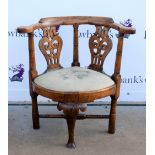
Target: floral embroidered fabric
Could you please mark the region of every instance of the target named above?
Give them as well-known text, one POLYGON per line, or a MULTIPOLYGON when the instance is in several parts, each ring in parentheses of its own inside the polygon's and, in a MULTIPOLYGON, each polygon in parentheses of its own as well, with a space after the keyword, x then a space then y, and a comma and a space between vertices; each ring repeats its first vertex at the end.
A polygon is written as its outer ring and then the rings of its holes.
POLYGON ((114 85, 114 83, 112 79, 106 75, 102 73, 88 69, 83 68, 79 67, 71 67, 69 68, 65 68, 57 70, 52 70, 44 74, 37 77, 34 81, 37 85, 50 90, 67 92, 71 92, 90 91, 95 91, 109 87, 113 85, 114 85))

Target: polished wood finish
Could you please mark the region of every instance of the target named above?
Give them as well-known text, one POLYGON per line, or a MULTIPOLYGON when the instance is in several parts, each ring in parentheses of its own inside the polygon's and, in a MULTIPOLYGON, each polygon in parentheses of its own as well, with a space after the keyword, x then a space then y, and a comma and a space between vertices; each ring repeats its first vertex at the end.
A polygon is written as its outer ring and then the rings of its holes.
POLYGON ((73 26, 74 30, 74 40, 73 53, 73 59, 72 66, 80 66, 79 60, 79 56, 78 45, 78 29, 79 25, 78 24, 74 24, 73 26))
POLYGON ((39 23, 40 22, 41 23, 50 22, 54 23, 53 22, 61 21, 62 22, 61 25, 72 25, 76 23, 79 24, 87 24, 98 25, 100 23, 114 23, 113 19, 108 17, 102 17, 92 16, 94 17, 90 16, 65 16, 63 17, 49 17, 40 19, 39 23))
POLYGON ((43 34, 42 39, 40 39, 39 43, 39 47, 46 60, 47 64, 47 69, 61 68, 60 61, 60 57, 62 46, 63 43, 61 38, 56 31, 56 27, 45 27, 47 28, 42 28, 43 34))
POLYGON ((38 129, 40 128, 39 121, 39 114, 38 109, 37 98, 38 94, 33 91, 33 89, 32 82, 34 78, 38 76, 38 73, 36 69, 35 57, 34 42, 34 37, 33 33, 29 33, 28 35, 28 39, 29 55, 29 86, 30 90, 29 88, 31 98, 32 100, 32 113, 33 127, 34 129, 38 129))
POLYGON ((70 148, 74 148, 76 147, 74 139, 74 133, 75 123, 80 109, 82 112, 86 111, 86 104, 82 104, 66 103, 68 104, 64 103, 59 103, 57 107, 59 111, 60 110, 64 110, 62 111, 64 112, 67 123, 69 136, 68 138, 67 147, 70 148))
POLYGON ((36 93, 48 98, 52 99, 53 101, 69 103, 71 102, 72 103, 85 103, 92 102, 97 99, 109 96, 110 95, 114 95, 116 91, 116 85, 114 84, 113 86, 100 90, 96 91, 80 92, 81 93, 77 92, 60 92, 52 90, 49 90, 39 86, 35 83, 32 83, 34 90, 36 93))
POLYGON ((96 26, 96 32, 90 37, 89 42, 89 46, 91 54, 91 63, 88 68, 91 69, 102 72, 103 70, 103 64, 106 57, 112 48, 112 40, 110 39, 108 34, 109 28, 100 26, 96 26))
MULTIPOLYGON (((30 77, 32 81, 36 76, 37 78, 38 74, 38 73, 36 69, 35 55, 34 40, 34 34, 32 33, 28 33, 28 40, 29 54, 29 67, 30 77)), ((30 95, 32 92, 32 87, 31 90, 30 95)), ((32 85, 31 83, 30 85, 32 85)))
MULTIPOLYGON (((76 118, 77 120, 90 119, 104 119, 102 118, 107 119, 109 118, 109 115, 99 115, 85 114, 78 114, 76 118)), ((39 118, 66 118, 66 116, 62 114, 39 114, 39 118)))
POLYGON ((115 126, 116 114, 116 110, 117 98, 116 100, 115 96, 111 96, 111 107, 110 111, 109 124, 108 132, 112 134, 115 133, 115 126))
POLYGON ((75 148, 74 134, 75 124, 77 119, 83 119, 88 118, 92 119, 97 118, 104 118, 109 119, 109 124, 108 133, 115 133, 116 108, 117 102, 120 92, 121 74, 120 74, 122 54, 123 44, 123 39, 125 34, 135 34, 135 28, 128 28, 114 22, 112 18, 106 17, 77 16, 70 16, 68 17, 54 17, 42 18, 39 22, 35 24, 30 26, 26 26, 17 28, 17 32, 22 33, 28 33, 29 60, 29 77, 30 95, 32 99, 32 111, 33 129, 39 129, 39 118, 65 118, 67 122, 68 130, 68 138, 67 147, 71 148, 75 148), (103 89, 95 91, 75 92, 60 92, 53 90, 49 90, 41 87, 34 83, 34 79, 39 76, 36 68, 35 57, 35 53, 34 36, 33 34, 35 29, 40 29, 43 31, 43 35, 39 42, 39 47, 46 60, 47 64, 47 68, 45 72, 49 70, 61 69, 60 56, 63 43, 61 38, 56 31, 56 26, 63 25, 72 25, 74 30, 73 45, 73 59, 72 66, 80 66, 79 58, 78 43, 78 27, 82 24, 88 24, 96 26, 96 32, 90 37, 89 41, 89 45, 91 56, 91 60, 89 65, 88 63, 88 68, 99 72, 103 73, 103 67, 105 59, 108 54, 112 48, 112 41, 109 37, 108 33, 110 29, 115 29, 119 33, 117 46, 115 63, 114 72, 110 78, 114 81, 114 85, 110 87, 103 89), (79 114, 79 111, 86 112, 87 103, 92 102, 100 98, 106 97, 107 96, 111 96, 111 107, 109 115, 91 115, 79 114), (57 110, 62 110, 64 114, 59 115, 47 114, 39 114, 37 100, 37 95, 41 95, 47 97, 57 102, 58 102, 57 110))
POLYGON ((32 112, 33 126, 34 129, 39 129, 40 128, 39 121, 39 114, 37 102, 37 94, 35 93, 33 93, 32 97, 31 95, 32 101, 32 112))
POLYGON ((24 26, 17 28, 17 31, 20 33, 30 33, 37 29, 50 26, 50 25, 54 26, 61 25, 74 25, 75 23, 80 25, 81 24, 86 24, 102 26, 110 27, 120 32, 120 33, 131 34, 135 34, 136 30, 135 29, 130 27, 126 27, 120 24, 116 23, 114 23, 113 19, 108 17, 95 17, 85 16, 81 16, 73 17, 75 16, 71 16, 69 17, 54 17, 44 18, 40 19, 39 23, 37 23, 33 25, 28 26, 24 26))

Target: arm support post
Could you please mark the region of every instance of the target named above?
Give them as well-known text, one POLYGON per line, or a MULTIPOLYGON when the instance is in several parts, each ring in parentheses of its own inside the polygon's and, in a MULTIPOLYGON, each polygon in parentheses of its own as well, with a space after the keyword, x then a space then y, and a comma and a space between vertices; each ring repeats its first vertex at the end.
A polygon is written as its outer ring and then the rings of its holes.
POLYGON ((35 54, 34 51, 35 53, 34 46, 34 35, 31 31, 31 33, 28 33, 28 41, 29 55, 29 83, 30 91, 30 95, 33 96, 33 92, 32 81, 35 77, 37 77, 38 74, 36 68, 35 58, 35 54))
POLYGON ((115 67, 114 72, 114 76, 120 74, 121 65, 122 55, 123 44, 123 40, 124 34, 123 33, 119 33, 118 40, 117 49, 116 56, 115 67))
POLYGON ((115 81, 116 85, 116 89, 115 98, 117 99, 119 97, 120 91, 120 86, 121 78, 120 71, 121 67, 122 55, 123 44, 123 40, 124 34, 119 32, 118 41, 117 47, 116 58, 115 63, 114 74, 112 75, 112 79, 115 81))

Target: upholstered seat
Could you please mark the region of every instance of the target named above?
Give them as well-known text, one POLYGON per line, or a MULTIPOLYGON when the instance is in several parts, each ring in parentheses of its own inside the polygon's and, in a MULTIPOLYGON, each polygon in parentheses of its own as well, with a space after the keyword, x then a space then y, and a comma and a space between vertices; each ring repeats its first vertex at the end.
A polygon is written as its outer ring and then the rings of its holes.
POLYGON ((48 71, 47 73, 41 75, 36 78, 35 78, 34 82, 39 86, 50 90, 64 92, 72 92, 91 91, 95 91, 109 87, 113 85, 114 85, 114 81, 111 78, 104 74, 99 72, 88 69, 87 69, 80 67, 68 67, 70 68, 65 68, 61 69, 48 71))

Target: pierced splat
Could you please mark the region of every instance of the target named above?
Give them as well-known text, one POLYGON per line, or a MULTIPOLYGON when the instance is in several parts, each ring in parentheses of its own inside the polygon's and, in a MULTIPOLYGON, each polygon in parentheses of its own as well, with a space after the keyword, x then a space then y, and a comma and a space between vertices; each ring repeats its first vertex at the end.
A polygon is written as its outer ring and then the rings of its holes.
POLYGON ((58 68, 61 67, 60 62, 60 56, 63 42, 62 41, 62 40, 56 31, 56 27, 46 27, 41 30, 43 30, 43 34, 42 39, 40 39, 39 43, 39 47, 46 60, 48 67, 48 69, 58 68))
POLYGON ((112 48, 112 40, 110 39, 108 34, 109 28, 102 26, 96 26, 96 32, 90 37, 89 41, 89 45, 91 56, 91 63, 88 68, 98 71, 102 71, 103 69, 103 64, 106 57, 112 48))

